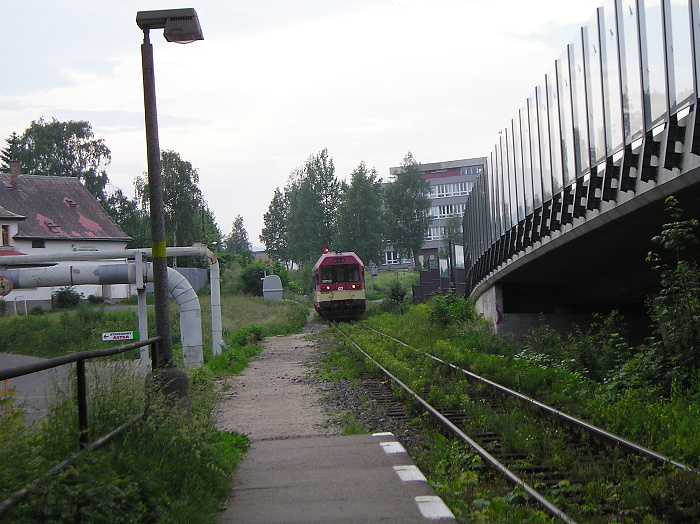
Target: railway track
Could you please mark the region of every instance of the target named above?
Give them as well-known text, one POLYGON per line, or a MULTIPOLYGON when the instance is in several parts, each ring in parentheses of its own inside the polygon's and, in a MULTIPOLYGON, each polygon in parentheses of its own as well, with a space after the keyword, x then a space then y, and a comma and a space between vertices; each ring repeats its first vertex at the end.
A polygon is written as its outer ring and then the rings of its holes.
MULTIPOLYGON (((396 338, 364 326, 375 338, 389 340, 402 364, 394 362, 392 371, 336 325, 332 326, 408 398, 419 405, 446 433, 466 443, 488 464, 511 483, 518 486, 550 515, 563 522, 606 522, 624 510, 628 518, 619 522, 648 522, 643 518, 658 518, 653 508, 648 508, 649 516, 637 508, 632 512, 608 493, 617 485, 665 478, 677 472, 695 476, 697 472, 658 453, 601 429, 430 354, 409 346, 396 338), (504 417, 512 421, 514 412, 518 414, 519 432, 538 436, 524 446, 517 445, 498 424, 488 425, 504 417), (405 362, 420 366, 429 379, 411 377, 405 362), (590 499, 595 498, 595 487, 600 487, 598 514, 592 516, 590 499), (432 364, 432 372, 425 373, 426 361, 432 364), (459 392, 460 402, 453 402, 459 392)), ((400 415, 395 400, 390 412, 400 415)), ((383 387, 381 402, 386 402, 387 388, 383 387)), ((650 522, 667 522, 662 518, 650 522)))

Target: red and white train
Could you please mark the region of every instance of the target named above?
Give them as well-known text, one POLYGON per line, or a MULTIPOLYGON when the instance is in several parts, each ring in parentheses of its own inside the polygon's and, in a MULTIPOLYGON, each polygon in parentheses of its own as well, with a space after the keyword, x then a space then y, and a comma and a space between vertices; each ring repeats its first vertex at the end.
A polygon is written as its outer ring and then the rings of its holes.
POLYGON ((321 317, 328 319, 355 319, 360 317, 366 308, 366 295, 364 277, 364 266, 362 261, 354 252, 331 252, 326 249, 313 268, 314 307, 321 317))

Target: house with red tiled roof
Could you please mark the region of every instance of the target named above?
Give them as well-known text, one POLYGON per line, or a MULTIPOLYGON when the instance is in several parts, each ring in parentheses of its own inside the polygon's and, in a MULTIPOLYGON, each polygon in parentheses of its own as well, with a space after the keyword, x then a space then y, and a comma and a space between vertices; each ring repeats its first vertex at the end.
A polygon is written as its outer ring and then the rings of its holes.
MULTIPOLYGON (((124 250, 131 239, 105 212, 97 201, 75 177, 52 177, 20 174, 19 164, 12 162, 10 174, 0 173, 0 267, 3 256, 23 254, 50 254, 53 261, 60 263, 62 253, 71 252, 124 250)), ((5 302, 22 302, 19 311, 39 305, 43 307, 50 302, 52 293, 59 288, 16 289, 5 297, 5 302)), ((92 295, 108 298, 125 298, 129 292, 127 284, 104 286, 80 286, 75 290, 87 296, 92 295)))

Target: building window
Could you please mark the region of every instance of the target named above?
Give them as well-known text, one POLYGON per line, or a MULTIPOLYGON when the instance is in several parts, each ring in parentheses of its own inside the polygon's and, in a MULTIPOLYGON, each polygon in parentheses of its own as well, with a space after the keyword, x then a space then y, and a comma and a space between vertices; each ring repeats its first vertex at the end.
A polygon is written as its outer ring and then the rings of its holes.
POLYGON ((431 187, 431 191, 430 198, 441 198, 457 196, 464 196, 469 194, 475 182, 455 182, 457 183, 442 184, 438 184, 431 187))
POLYGON ((392 251, 386 251, 385 254, 385 263, 388 265, 395 264, 399 264, 400 262, 399 257, 398 257, 396 252, 392 251))
POLYGON ((10 242, 9 225, 2 225, 0 245, 3 246, 9 246, 10 242))
POLYGON ((434 240, 442 240, 445 235, 445 226, 433 226, 435 227, 430 227, 427 233, 425 240, 429 241, 434 240))
POLYGON ((477 175, 481 174, 482 170, 482 166, 480 165, 476 165, 474 166, 466 166, 461 169, 463 175, 477 175))
POLYGON ((465 204, 447 204, 445 205, 434 206, 430 208, 429 215, 431 218, 436 219, 446 218, 455 216, 462 217, 464 214, 465 204))
POLYGON ((32 240, 32 248, 45 248, 45 241, 43 240, 32 240))

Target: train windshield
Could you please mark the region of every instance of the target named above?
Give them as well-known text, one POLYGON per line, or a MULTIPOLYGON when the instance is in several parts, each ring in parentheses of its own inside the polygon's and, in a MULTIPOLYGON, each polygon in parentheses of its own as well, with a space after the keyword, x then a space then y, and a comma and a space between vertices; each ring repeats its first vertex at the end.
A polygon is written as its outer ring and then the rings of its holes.
POLYGON ((352 282, 359 282, 360 278, 359 265, 335 265, 333 266, 323 266, 321 269, 321 277, 323 283, 352 282))

